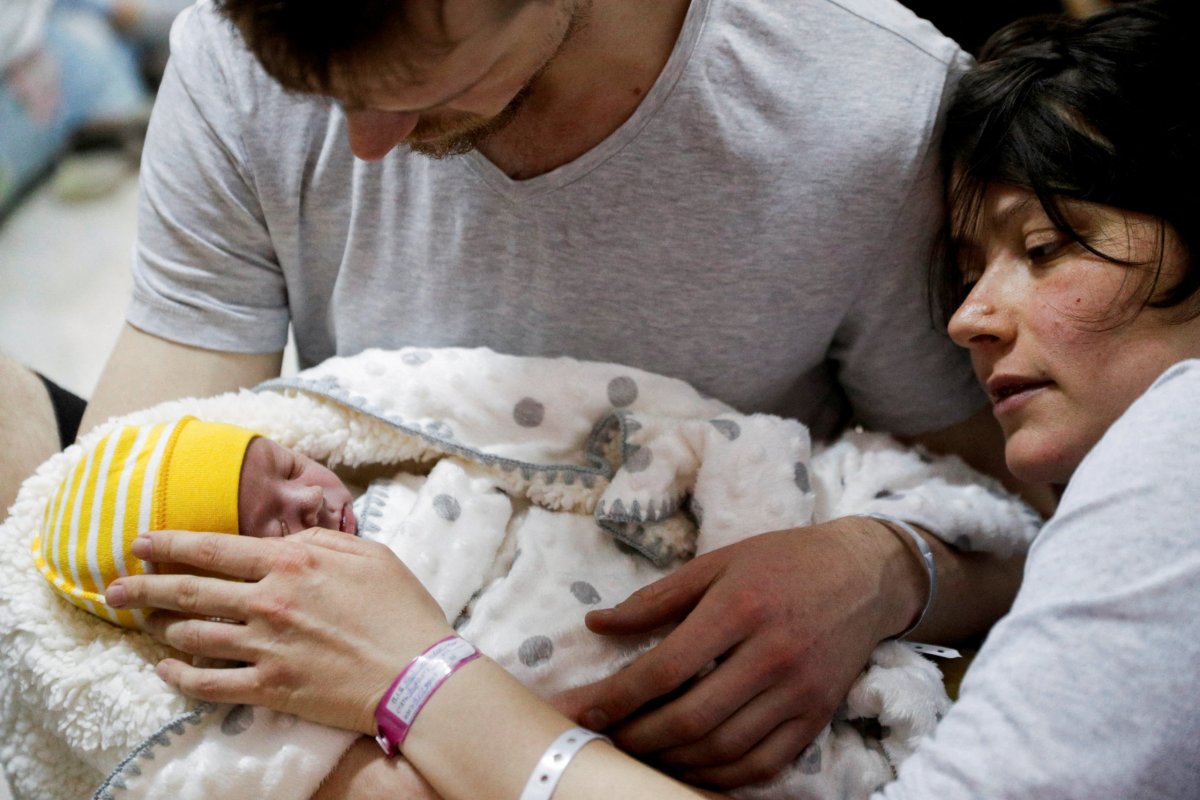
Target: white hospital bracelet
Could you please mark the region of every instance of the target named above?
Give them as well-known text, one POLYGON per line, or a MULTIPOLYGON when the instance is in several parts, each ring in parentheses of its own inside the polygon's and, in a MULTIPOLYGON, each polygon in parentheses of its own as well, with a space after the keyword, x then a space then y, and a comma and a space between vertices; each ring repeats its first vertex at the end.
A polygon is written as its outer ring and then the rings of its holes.
POLYGON ((920 554, 927 573, 928 583, 928 593, 927 600, 920 614, 914 623, 894 638, 903 639, 921 625, 935 601, 937 594, 937 575, 933 552, 928 543, 913 526, 906 522, 890 515, 879 513, 869 513, 862 516, 876 519, 888 524, 891 528, 902 532, 912 539, 920 554))
POLYGON ((599 739, 610 741, 607 737, 583 728, 575 727, 565 731, 552 742, 543 754, 521 793, 519 800, 550 800, 565 770, 577 752, 592 740, 599 739))

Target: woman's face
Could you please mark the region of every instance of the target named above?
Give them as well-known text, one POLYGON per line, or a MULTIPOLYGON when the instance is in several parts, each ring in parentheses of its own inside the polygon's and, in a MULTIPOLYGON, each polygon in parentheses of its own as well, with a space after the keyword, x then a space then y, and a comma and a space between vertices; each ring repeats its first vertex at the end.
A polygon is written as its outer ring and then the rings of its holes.
POLYGON ((1173 232, 1150 217, 1080 202, 1066 207, 1069 222, 1099 251, 1134 265, 1117 264, 1093 254, 1056 228, 1031 191, 997 186, 986 195, 978 226, 962 238, 964 278, 974 286, 951 320, 948 331, 956 343, 970 350, 976 374, 987 390, 1006 439, 1006 460, 1013 474, 1027 481, 1064 483, 1106 430, 1169 365, 1200 354, 1200 321, 1186 318, 1190 305, 1165 309, 1142 307, 1162 253, 1159 289, 1172 287, 1183 272, 1185 255, 1173 232))

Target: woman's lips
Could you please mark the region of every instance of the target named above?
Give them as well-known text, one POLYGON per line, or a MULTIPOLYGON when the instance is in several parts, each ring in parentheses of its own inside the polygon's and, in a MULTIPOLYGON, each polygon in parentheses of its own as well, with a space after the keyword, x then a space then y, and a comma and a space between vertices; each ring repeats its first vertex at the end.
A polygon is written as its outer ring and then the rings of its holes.
POLYGON ((1015 411, 1042 391, 1052 385, 1053 381, 1007 381, 993 386, 989 384, 989 390, 993 403, 993 414, 998 417, 1015 411))
POLYGON ((353 511, 349 503, 343 507, 340 517, 339 524, 339 530, 344 533, 357 534, 357 522, 353 511))

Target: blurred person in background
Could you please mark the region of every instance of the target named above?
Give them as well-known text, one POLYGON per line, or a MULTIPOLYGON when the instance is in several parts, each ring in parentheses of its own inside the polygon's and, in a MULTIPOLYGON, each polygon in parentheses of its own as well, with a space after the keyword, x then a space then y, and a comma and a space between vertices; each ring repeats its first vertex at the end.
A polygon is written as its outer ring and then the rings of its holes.
POLYGON ((123 154, 120 158, 73 160, 57 174, 57 188, 67 197, 84 197, 106 192, 136 159, 151 100, 151 88, 164 65, 169 24, 188 0, 6 0, 0 7, 0 215, 11 209, 18 197, 75 145, 103 144, 123 154))

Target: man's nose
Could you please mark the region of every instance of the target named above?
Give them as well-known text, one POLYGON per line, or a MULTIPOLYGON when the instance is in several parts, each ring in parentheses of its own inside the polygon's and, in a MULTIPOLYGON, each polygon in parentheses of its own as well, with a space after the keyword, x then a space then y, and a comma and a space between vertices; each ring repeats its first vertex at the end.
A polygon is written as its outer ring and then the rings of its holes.
POLYGON ((369 109, 346 111, 348 139, 353 154, 361 160, 376 160, 381 159, 413 132, 420 119, 419 114, 408 112, 398 112, 369 109))

